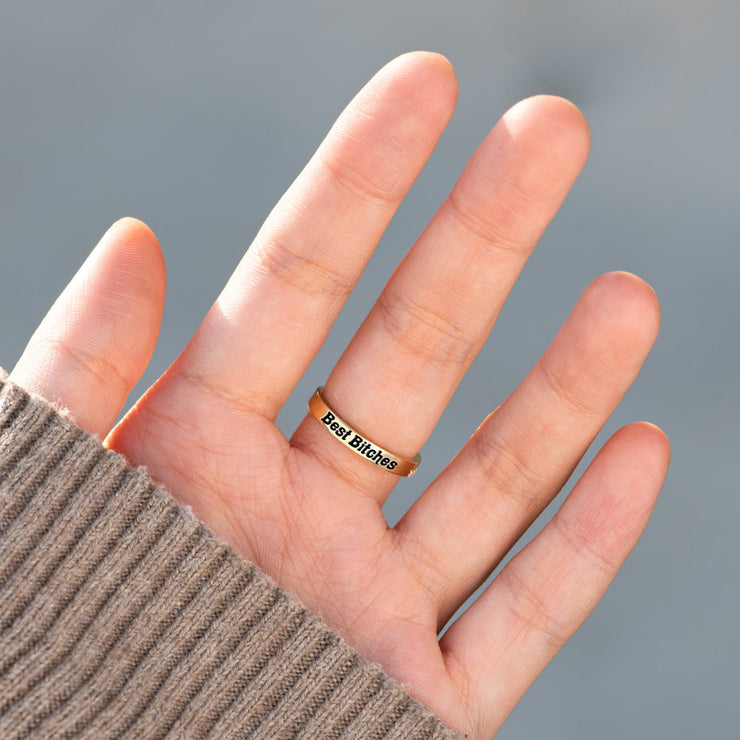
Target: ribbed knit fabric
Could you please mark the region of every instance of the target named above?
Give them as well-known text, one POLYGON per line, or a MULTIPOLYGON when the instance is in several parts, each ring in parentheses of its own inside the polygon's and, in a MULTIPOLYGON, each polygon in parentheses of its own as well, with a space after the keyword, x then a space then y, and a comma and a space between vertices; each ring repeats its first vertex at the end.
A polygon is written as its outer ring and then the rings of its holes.
POLYGON ((224 545, 140 470, 136 470, 41 399, 31 397, 0 372, 0 738, 294 738, 451 738, 455 735, 378 668, 368 662, 256 568, 224 545))

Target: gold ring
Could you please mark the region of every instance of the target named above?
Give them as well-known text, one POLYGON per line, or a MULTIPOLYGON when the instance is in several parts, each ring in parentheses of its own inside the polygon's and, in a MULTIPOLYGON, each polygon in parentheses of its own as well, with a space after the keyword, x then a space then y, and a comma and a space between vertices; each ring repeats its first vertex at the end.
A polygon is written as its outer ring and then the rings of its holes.
POLYGON ((362 458, 396 475, 409 477, 414 474, 421 460, 421 455, 417 454, 413 459, 404 458, 393 454, 373 443, 343 420, 328 405, 324 399, 322 393, 325 387, 318 387, 308 403, 309 410, 316 419, 321 422, 325 429, 331 433, 333 437, 362 458))

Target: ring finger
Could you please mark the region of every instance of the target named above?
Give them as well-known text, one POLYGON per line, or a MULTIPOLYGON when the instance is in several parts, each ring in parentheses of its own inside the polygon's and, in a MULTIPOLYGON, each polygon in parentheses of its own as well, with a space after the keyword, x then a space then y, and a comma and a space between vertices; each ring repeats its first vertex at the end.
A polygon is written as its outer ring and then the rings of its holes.
POLYGON ((636 276, 616 272, 598 277, 586 290, 544 355, 509 398, 483 423, 462 450, 404 516, 395 529, 403 550, 438 602, 440 625, 444 624, 467 597, 483 581, 564 484, 594 438, 634 380, 658 333, 660 308, 653 290, 636 276))
MULTIPOLYGON (((326 384, 325 399, 350 425, 355 425, 375 444, 401 457, 412 458, 426 440, 459 382, 488 335, 508 293, 536 243, 560 205, 587 158, 589 138, 585 121, 575 106, 559 98, 542 96, 523 101, 508 111, 477 150, 445 202, 386 285, 377 302, 336 365, 326 384)), ((297 430, 290 443, 383 503, 397 477, 365 461, 335 441, 309 415, 297 430)))

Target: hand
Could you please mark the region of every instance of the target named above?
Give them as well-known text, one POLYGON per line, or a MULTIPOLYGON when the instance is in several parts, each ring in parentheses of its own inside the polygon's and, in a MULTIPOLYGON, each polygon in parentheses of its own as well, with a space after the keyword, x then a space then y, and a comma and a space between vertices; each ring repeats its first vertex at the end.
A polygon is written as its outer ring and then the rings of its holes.
MULTIPOLYGON (((218 534, 301 599, 370 659, 378 662, 451 727, 477 738, 491 737, 538 674, 589 614, 636 542, 650 514, 667 468, 669 451, 663 432, 648 424, 633 424, 617 432, 603 447, 558 512, 439 641, 438 632, 557 493, 636 375, 658 332, 659 308, 650 286, 625 272, 604 275, 588 287, 548 350, 511 396, 485 420, 470 440, 394 528, 388 528, 380 510, 398 477, 353 455, 309 415, 288 441, 274 424, 278 411, 314 357, 392 215, 432 151, 454 108, 458 86, 448 62, 435 54, 417 53, 397 58, 376 75, 345 110, 311 161, 277 205, 212 308, 178 359, 115 428, 110 427, 149 360, 157 336, 164 297, 165 270, 156 239, 144 224, 128 218, 114 224, 44 320, 11 376, 16 382, 68 407, 79 423, 159 480, 218 534)), ((517 275, 584 163, 590 142, 587 127, 577 108, 562 99, 537 96, 510 109, 477 150, 449 196, 396 271, 325 383, 328 403, 374 442, 401 456, 413 457, 426 440, 464 373, 485 340, 517 275)))

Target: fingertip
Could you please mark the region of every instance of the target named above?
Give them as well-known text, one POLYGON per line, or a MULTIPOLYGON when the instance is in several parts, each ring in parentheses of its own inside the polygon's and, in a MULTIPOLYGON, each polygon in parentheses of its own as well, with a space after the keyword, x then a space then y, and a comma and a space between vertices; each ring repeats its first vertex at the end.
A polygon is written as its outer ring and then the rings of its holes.
POLYGON ((359 191, 367 200, 384 204, 400 202, 430 156, 453 113, 457 95, 457 82, 448 61, 440 55, 424 52, 412 52, 393 59, 378 71, 363 87, 344 110, 319 148, 320 170, 329 170, 340 181, 351 185, 350 190, 359 191))
POLYGON ((589 543, 589 550, 598 555, 602 561, 619 567, 636 544, 652 514, 666 475, 670 449, 666 435, 655 425, 645 422, 636 422, 623 427, 613 434, 598 453, 557 514, 559 521, 570 527, 580 542, 589 543))
POLYGON ((413 71, 417 74, 432 76, 443 79, 457 88, 458 82, 454 67, 449 59, 444 55, 438 52, 423 50, 413 50, 399 55, 386 64, 383 69, 401 68, 406 70, 413 71))
POLYGON ((459 92, 459 83, 452 64, 443 54, 427 51, 411 51, 394 58, 379 70, 374 79, 390 77, 392 86, 398 86, 399 93, 417 106, 422 102, 426 110, 437 109, 445 120, 449 118, 456 104, 459 92))
POLYGON ((641 421, 631 423, 621 428, 611 436, 590 466, 585 477, 591 480, 601 480, 603 489, 600 504, 603 509, 597 517, 605 517, 603 521, 622 522, 627 525, 625 531, 639 535, 650 517, 666 476, 670 459, 670 445, 667 435, 657 426, 648 422, 641 421), (596 478, 589 478, 594 473, 596 478))
POLYGON ((121 253, 123 257, 135 261, 145 262, 154 282, 158 280, 166 279, 166 265, 159 241, 152 229, 145 222, 133 217, 127 216, 119 219, 112 224, 100 240, 100 245, 107 245, 121 253))
POLYGON ((598 331, 609 340, 615 358, 635 354, 636 349, 645 356, 656 340, 659 331, 661 318, 659 301, 653 288, 641 278, 631 273, 622 271, 614 271, 599 276, 586 288, 579 304, 588 314, 590 319, 598 324, 598 331))
POLYGON ((459 92, 459 82, 453 65, 449 59, 443 54, 436 52, 419 50, 421 51, 408 52, 405 56, 414 62, 422 66, 430 77, 437 78, 441 84, 446 85, 456 98, 459 92))
POLYGON ((659 426, 647 421, 639 421, 627 425, 614 434, 610 440, 623 446, 625 459, 643 462, 643 476, 662 482, 667 473, 672 454, 670 441, 667 435, 659 426))
POLYGON ((530 98, 545 110, 542 114, 554 121, 559 121, 582 137, 588 144, 591 140, 591 133, 589 124, 585 116, 578 106, 569 99, 559 96, 542 94, 530 98))
POLYGON ((108 232, 112 231, 123 230, 127 232, 132 232, 141 234, 156 241, 156 237, 152 229, 143 221, 135 217, 129 216, 123 216, 114 221, 109 228, 108 232))
POLYGON ((550 148, 554 146, 563 151, 570 160, 578 162, 581 168, 588 157, 591 141, 590 127, 584 115, 577 106, 568 99, 557 96, 540 94, 523 99, 510 108, 504 115, 502 119, 506 124, 510 133, 531 134, 544 139, 550 148))
POLYGON ((137 380, 141 373, 140 368, 148 363, 157 340, 163 311, 166 291, 166 265, 158 239, 150 227, 141 220, 131 217, 123 217, 112 224, 92 254, 96 257, 92 269, 97 286, 98 310, 102 312, 110 308, 119 315, 109 324, 112 331, 117 323, 119 333, 128 337, 130 359, 124 365, 131 367, 132 377, 137 380), (131 334, 138 334, 135 342, 131 334), (139 327, 138 333, 134 329, 135 325, 139 327))
POLYGON ((560 96, 545 94, 538 94, 523 99, 512 106, 507 112, 507 116, 531 115, 536 112, 538 118, 547 122, 551 125, 558 125, 573 130, 589 141, 591 137, 590 128, 586 118, 578 106, 568 99, 560 96))
POLYGON ((538 95, 520 101, 506 111, 488 135, 465 170, 472 173, 476 182, 486 178, 494 186, 503 174, 510 185, 505 192, 510 209, 523 221, 532 223, 530 240, 535 243, 544 229, 541 223, 544 211, 554 215, 581 171, 588 157, 590 142, 589 127, 579 109, 568 100, 554 96, 538 95))
POLYGON ((89 269, 96 273, 96 279, 106 283, 110 296, 116 296, 122 301, 128 301, 132 307, 140 307, 146 327, 152 326, 152 313, 158 314, 157 331, 163 310, 166 291, 166 265, 158 239, 149 226, 136 218, 124 217, 113 223, 105 233, 91 255, 89 269))

